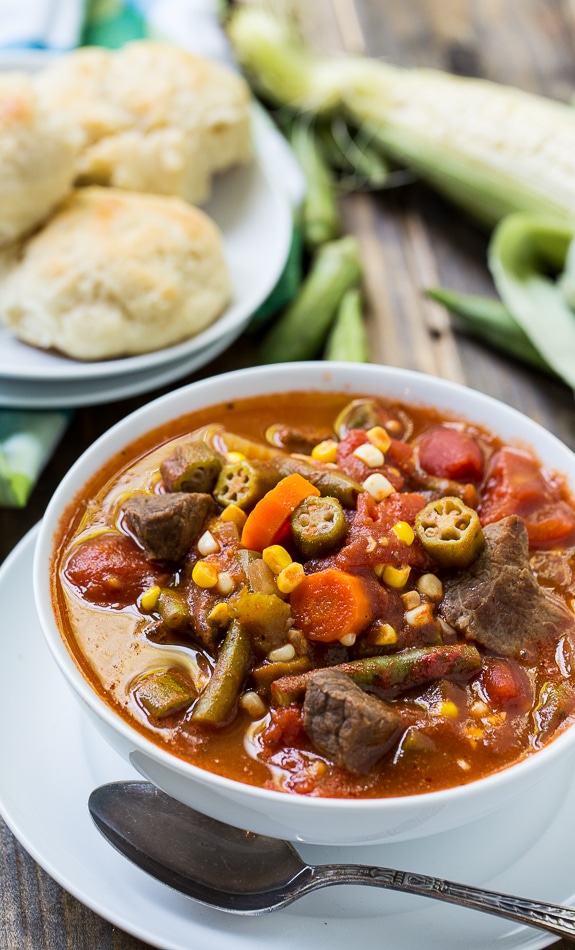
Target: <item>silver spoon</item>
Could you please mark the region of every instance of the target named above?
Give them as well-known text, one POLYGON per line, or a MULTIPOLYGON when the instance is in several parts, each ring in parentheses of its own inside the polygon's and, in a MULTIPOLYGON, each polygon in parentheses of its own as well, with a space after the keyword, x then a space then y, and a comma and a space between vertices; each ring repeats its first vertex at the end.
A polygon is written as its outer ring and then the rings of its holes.
POLYGON ((261 915, 286 906, 313 890, 336 884, 361 884, 424 896, 492 914, 541 929, 558 936, 575 938, 575 908, 515 897, 447 881, 422 874, 354 864, 307 866, 289 843, 238 829, 201 814, 172 799, 148 782, 126 781, 103 785, 93 791, 89 799, 89 811, 97 827, 114 847, 149 874, 178 891, 214 908, 241 915, 261 915))

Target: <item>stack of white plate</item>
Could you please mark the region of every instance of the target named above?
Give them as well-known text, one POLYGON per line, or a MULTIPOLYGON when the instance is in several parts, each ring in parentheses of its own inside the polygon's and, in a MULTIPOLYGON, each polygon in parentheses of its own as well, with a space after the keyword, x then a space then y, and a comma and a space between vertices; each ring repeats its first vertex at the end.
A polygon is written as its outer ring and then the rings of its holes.
MULTIPOLYGON (((252 315, 274 287, 281 274, 289 252, 292 230, 291 202, 277 158, 278 134, 262 121, 260 112, 254 110, 254 134, 255 160, 248 166, 234 168, 215 179, 211 200, 202 206, 222 230, 225 255, 232 281, 232 302, 220 319, 192 339, 165 349, 134 357, 88 363, 29 347, 0 327, 0 407, 47 408, 78 406, 110 402, 152 390, 182 378, 209 362, 231 345, 246 328, 252 315)), ((34 68, 26 54, 0 59, 0 69, 34 68)))

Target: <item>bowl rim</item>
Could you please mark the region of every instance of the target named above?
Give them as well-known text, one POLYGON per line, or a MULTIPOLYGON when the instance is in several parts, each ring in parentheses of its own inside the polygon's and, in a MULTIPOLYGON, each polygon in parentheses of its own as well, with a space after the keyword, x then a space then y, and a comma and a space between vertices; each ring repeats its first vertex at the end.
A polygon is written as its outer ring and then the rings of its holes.
MULTIPOLYGON (((398 818, 416 808, 443 808, 463 798, 469 799, 539 773, 575 744, 575 727, 568 728, 542 747, 514 763, 484 777, 449 788, 403 796, 357 799, 292 795, 280 790, 263 788, 208 771, 165 750, 132 726, 99 696, 82 673, 59 632, 52 609, 49 566, 53 548, 53 536, 64 508, 102 464, 101 450, 112 443, 112 448, 106 450, 104 462, 147 431, 152 431, 167 421, 226 400, 223 389, 240 385, 236 398, 293 391, 370 393, 369 383, 382 382, 381 396, 422 405, 433 405, 499 432, 502 421, 507 423, 511 432, 527 428, 528 433, 515 439, 507 434, 502 436, 507 442, 528 445, 536 439, 565 462, 561 471, 575 494, 575 454, 563 442, 533 419, 487 394, 462 384, 416 371, 377 364, 308 361, 248 367, 195 381, 152 400, 125 417, 103 433, 79 457, 60 482, 48 504, 36 540, 33 563, 34 597, 43 635, 51 654, 68 683, 89 709, 103 722, 153 761, 184 778, 232 795, 247 797, 254 803, 280 805, 287 811, 307 810, 369 812, 397 812, 398 818), (414 398, 410 389, 429 388, 431 394, 424 399, 414 398), (435 399, 442 394, 454 400, 450 406, 435 399), (482 411, 495 414, 493 423, 484 421, 482 411), (385 390, 385 382, 401 387, 388 394, 385 390), (196 405, 177 405, 190 395, 196 405), (147 417, 158 413, 162 418, 146 424, 147 417), (302 372, 317 382, 301 382, 302 372), (279 377, 284 381, 282 386, 272 384, 279 377), (354 379, 351 385, 343 385, 343 379, 354 379), (467 410, 477 408, 475 417, 467 410), (261 386, 268 378, 271 385, 261 386), (207 394, 214 398, 202 399, 207 394)), ((553 463, 549 467, 558 472, 557 464, 553 463)))

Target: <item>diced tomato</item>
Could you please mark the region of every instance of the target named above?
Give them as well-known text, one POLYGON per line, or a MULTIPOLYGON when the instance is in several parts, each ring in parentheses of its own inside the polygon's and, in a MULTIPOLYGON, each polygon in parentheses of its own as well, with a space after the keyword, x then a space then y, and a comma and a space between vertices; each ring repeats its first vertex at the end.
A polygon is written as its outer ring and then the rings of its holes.
POLYGON ((409 474, 413 469, 413 450, 408 444, 392 440, 389 450, 385 454, 384 464, 378 467, 369 466, 366 462, 354 455, 356 448, 369 442, 366 431, 354 429, 338 444, 337 455, 337 464, 344 473, 358 482, 363 483, 369 475, 376 473, 384 474, 391 483, 396 491, 400 491, 403 487, 405 479, 402 472, 409 474))
POLYGON ((169 576, 156 562, 149 561, 131 538, 121 533, 105 533, 81 542, 72 552, 66 565, 64 573, 67 579, 82 595, 84 599, 94 604, 110 607, 124 607, 135 602, 141 593, 151 585, 166 583, 169 576))
POLYGON ((460 481, 480 482, 484 472, 484 458, 482 450, 474 438, 465 431, 444 426, 437 426, 425 433, 418 443, 419 464, 427 473, 436 477, 460 481))
POLYGON ((530 709, 533 701, 533 690, 529 679, 526 673, 516 661, 499 657, 489 657, 483 660, 483 667, 477 681, 483 698, 497 710, 521 713, 530 709))
POLYGON ((517 514, 525 521, 531 545, 551 543, 565 538, 575 530, 575 510, 565 501, 561 499, 559 489, 546 478, 534 457, 525 452, 505 447, 494 455, 487 474, 487 481, 479 511, 482 524, 492 523, 512 514, 517 514))
POLYGON ((260 740, 262 744, 264 754, 271 755, 280 747, 298 745, 305 741, 306 736, 303 725, 303 717, 301 707, 295 703, 288 706, 272 708, 270 722, 261 735, 260 740))
POLYGON ((393 494, 381 502, 377 502, 365 491, 358 496, 356 513, 350 526, 346 543, 334 558, 335 564, 345 570, 373 569, 375 565, 383 562, 399 565, 409 565, 424 570, 430 569, 433 563, 416 536, 410 545, 405 544, 392 529, 399 521, 404 521, 413 526, 417 514, 426 504, 426 498, 418 493, 403 492, 393 494))

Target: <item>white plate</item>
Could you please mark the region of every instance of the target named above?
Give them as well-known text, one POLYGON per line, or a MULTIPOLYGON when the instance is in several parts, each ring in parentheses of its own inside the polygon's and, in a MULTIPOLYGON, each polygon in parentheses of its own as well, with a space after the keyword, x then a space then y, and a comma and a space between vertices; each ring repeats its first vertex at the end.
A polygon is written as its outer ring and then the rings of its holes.
MULTIPOLYGON (((236 917, 205 908, 157 883, 116 853, 97 832, 88 815, 86 803, 93 786, 136 775, 92 730, 64 683, 44 643, 33 607, 31 568, 36 530, 28 534, 0 569, 0 597, 3 619, 0 635, 0 812, 23 846, 48 873, 78 899, 113 924, 162 950, 287 950, 346 950, 350 945, 381 946, 388 950, 480 950, 496 944, 503 950, 536 950, 552 943, 555 937, 485 915, 428 900, 364 887, 333 887, 309 896, 284 911, 258 918, 236 917)), ((348 860, 425 872, 510 893, 569 904, 574 898, 575 824, 572 820, 575 794, 572 763, 568 762, 563 780, 525 795, 521 802, 462 830, 423 840, 359 849, 301 848, 306 860, 348 860)))
POLYGON ((148 392, 181 379, 212 360, 227 348, 239 334, 234 334, 218 340, 195 355, 159 366, 152 370, 99 379, 73 380, 62 385, 57 381, 16 380, 0 378, 0 408, 65 408, 98 405, 148 392))
MULTIPOLYGON (((51 382, 59 386, 64 394, 70 381, 82 385, 85 392, 105 379, 133 374, 147 375, 155 387, 154 372, 161 372, 166 365, 189 359, 193 368, 206 363, 210 357, 210 348, 223 339, 229 346, 245 328, 252 314, 272 290, 280 276, 288 255, 292 231, 292 211, 286 188, 272 158, 277 152, 270 148, 270 140, 278 134, 259 119, 254 109, 253 131, 255 158, 249 165, 231 169, 214 180, 212 197, 202 207, 221 229, 225 255, 232 281, 232 304, 216 322, 191 339, 171 347, 134 357, 86 363, 33 348, 21 342, 6 330, 0 327, 0 385, 10 381, 51 382)), ((25 54, 20 61, 17 56, 0 57, 0 69, 34 69, 25 54)))

